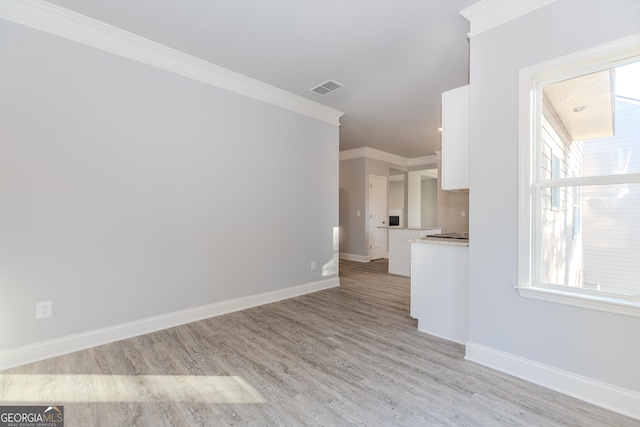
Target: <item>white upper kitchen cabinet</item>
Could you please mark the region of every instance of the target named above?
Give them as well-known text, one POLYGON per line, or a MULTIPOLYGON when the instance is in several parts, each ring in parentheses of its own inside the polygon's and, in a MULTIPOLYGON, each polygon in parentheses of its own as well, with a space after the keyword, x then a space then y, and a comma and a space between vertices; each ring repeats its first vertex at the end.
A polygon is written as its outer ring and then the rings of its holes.
POLYGON ((469 84, 443 93, 442 98, 442 113, 441 184, 443 190, 457 190, 469 188, 469 84))

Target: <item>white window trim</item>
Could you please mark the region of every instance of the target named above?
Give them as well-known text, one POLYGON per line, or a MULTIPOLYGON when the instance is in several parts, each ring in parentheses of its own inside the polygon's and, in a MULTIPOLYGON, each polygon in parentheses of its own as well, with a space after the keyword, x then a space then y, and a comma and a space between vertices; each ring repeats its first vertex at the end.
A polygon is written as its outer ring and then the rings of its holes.
MULTIPOLYGON (((539 127, 532 114, 539 110, 540 99, 535 96, 541 86, 559 79, 572 78, 577 70, 584 74, 599 71, 605 62, 610 67, 623 62, 627 58, 640 55, 640 33, 631 36, 526 68, 520 70, 519 81, 519 125, 518 160, 519 164, 518 187, 518 272, 516 288, 519 292, 520 296, 530 298, 626 315, 640 317, 640 298, 628 298, 581 288, 573 288, 565 286, 534 286, 532 278, 532 244, 539 246, 540 242, 533 242, 533 226, 535 219, 532 213, 533 198, 537 187, 534 181, 534 172, 538 165, 540 156, 532 142, 536 140, 539 127)), ((561 185, 586 184, 591 180, 603 177, 581 177, 562 180, 561 185)), ((630 178, 626 177, 606 177, 613 181, 630 178)), ((555 180, 549 180, 545 184, 556 184, 555 180)))

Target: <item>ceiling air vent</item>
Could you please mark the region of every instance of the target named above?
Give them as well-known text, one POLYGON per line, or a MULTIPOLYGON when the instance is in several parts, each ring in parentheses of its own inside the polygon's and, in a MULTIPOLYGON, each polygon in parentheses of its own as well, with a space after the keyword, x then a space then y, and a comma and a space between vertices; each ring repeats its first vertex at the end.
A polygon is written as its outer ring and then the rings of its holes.
POLYGON ((310 90, 315 93, 320 95, 323 96, 329 93, 342 87, 343 87, 343 85, 332 80, 329 80, 311 89, 310 90))

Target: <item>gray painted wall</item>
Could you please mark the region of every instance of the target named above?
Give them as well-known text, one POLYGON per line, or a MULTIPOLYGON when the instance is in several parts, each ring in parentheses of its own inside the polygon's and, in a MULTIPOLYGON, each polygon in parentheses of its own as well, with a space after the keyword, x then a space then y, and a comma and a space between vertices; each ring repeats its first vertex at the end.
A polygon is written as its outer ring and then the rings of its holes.
POLYGON ((366 195, 365 158, 355 158, 357 159, 344 160, 339 162, 339 210, 340 232, 340 253, 344 253, 363 256, 367 256, 368 252, 365 239, 366 208, 365 195, 366 195), (360 211, 360 216, 357 216, 357 211, 360 211))
POLYGON ((438 206, 437 202, 438 184, 438 179, 422 179, 421 186, 421 226, 438 226, 438 206))
POLYGON ((469 192, 461 191, 444 191, 440 189, 438 192, 438 224, 442 229, 443 233, 454 232, 465 232, 469 231, 469 192), (465 216, 460 216, 463 211, 465 216))
MULTIPOLYGON (((368 215, 368 197, 367 184, 369 175, 389 176, 389 169, 398 169, 396 164, 370 158, 360 158, 340 161, 340 253, 360 256, 364 257, 368 256, 368 223, 366 219, 368 215), (357 209, 361 211, 361 217, 356 216, 357 209)), ((443 191, 440 187, 438 178, 436 186, 437 213, 423 204, 425 196, 421 202, 426 210, 422 218, 421 226, 441 226, 444 232, 464 232, 469 231, 469 192, 459 192, 443 191), (460 211, 465 211, 465 217, 460 216, 460 211)), ((404 214, 403 223, 407 225, 408 198, 407 177, 405 172, 404 191, 404 214)), ((420 192, 425 193, 427 199, 432 199, 433 195, 428 192, 434 188, 428 186, 420 192)), ((425 169, 425 166, 411 168, 417 170, 425 169)))
POLYGON ((517 165, 518 113, 518 69, 640 32, 640 3, 636 0, 560 0, 555 3, 472 38, 471 43, 471 131, 470 154, 470 230, 472 242, 470 248, 470 292, 469 341, 544 364, 635 391, 640 391, 640 370, 637 365, 640 359, 639 318, 523 298, 512 288, 516 284, 517 252, 517 165))
POLYGON ((340 253, 365 257, 369 256, 368 241, 369 224, 367 220, 369 214, 368 205, 369 193, 367 189, 369 175, 389 177, 389 168, 398 167, 391 163, 369 158, 358 158, 340 161, 340 253), (355 214, 360 210, 360 218, 355 214))
POLYGON ((333 258, 333 228, 338 225, 338 127, 28 28, 0 21, 0 262, 0 350, 8 349, 188 308, 322 280, 322 269, 310 271, 311 259, 321 266, 333 258), (35 321, 35 302, 54 300, 53 318, 35 321))
MULTIPOLYGON (((442 229, 442 233, 459 232, 469 232, 469 212, 470 208, 469 203, 469 191, 444 191, 439 184, 437 198, 438 198, 438 224, 442 229), (464 210, 465 216, 460 215, 464 210)), ((442 168, 440 163, 438 173, 439 183, 441 183, 442 168)))
POLYGON ((398 181, 389 181, 388 204, 388 210, 397 209, 402 209, 404 212, 405 201, 404 203, 405 197, 405 180, 398 181))

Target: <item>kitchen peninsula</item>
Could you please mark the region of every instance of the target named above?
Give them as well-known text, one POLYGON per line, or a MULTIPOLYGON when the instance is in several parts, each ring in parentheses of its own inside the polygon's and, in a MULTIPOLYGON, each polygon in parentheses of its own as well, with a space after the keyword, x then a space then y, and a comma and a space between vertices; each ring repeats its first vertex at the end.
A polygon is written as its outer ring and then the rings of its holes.
POLYGON ((452 234, 441 237, 425 237, 411 240, 411 302, 410 315, 418 320, 418 330, 432 335, 463 344, 467 343, 468 333, 468 323, 469 239, 452 234))
POLYGON ((411 276, 411 244, 408 242, 412 239, 418 239, 422 237, 441 233, 441 227, 407 227, 392 226, 386 227, 389 231, 388 235, 389 255, 388 272, 392 274, 407 276, 411 276))

